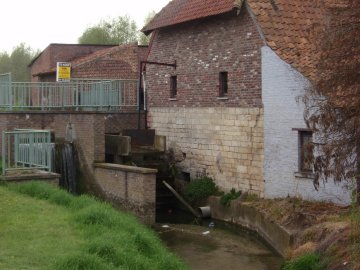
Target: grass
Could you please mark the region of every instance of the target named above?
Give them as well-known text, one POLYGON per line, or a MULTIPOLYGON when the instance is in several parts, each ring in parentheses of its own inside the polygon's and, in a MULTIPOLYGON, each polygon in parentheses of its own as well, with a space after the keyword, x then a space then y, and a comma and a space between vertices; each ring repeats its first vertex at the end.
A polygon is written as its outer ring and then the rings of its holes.
POLYGON ((106 269, 126 269, 130 270, 153 269, 188 269, 185 265, 174 255, 165 248, 155 233, 141 224, 132 216, 120 212, 114 209, 108 204, 100 202, 93 198, 86 196, 75 197, 62 190, 56 188, 44 183, 30 182, 23 184, 0 186, 0 215, 2 219, 0 226, 0 269, 64 269, 68 270, 77 269, 97 270, 106 269))
POLYGON ((313 253, 309 253, 301 256, 292 261, 285 263, 285 264, 282 268, 282 270, 324 270, 325 266, 320 262, 320 256, 317 254, 313 253))
POLYGON ((350 217, 351 227, 351 253, 353 265, 353 269, 360 269, 360 207, 353 204, 350 217))

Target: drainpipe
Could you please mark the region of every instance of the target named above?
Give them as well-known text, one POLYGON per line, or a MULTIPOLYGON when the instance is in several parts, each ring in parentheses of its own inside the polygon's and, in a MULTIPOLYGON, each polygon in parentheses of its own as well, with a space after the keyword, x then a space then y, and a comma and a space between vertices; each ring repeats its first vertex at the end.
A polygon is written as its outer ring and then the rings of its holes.
POLYGON ((139 77, 138 94, 138 130, 142 129, 141 128, 141 105, 140 100, 141 102, 141 96, 143 91, 142 90, 142 73, 143 67, 143 63, 141 60, 140 64, 139 77))
POLYGON ((140 118, 141 120, 141 106, 140 101, 141 93, 143 93, 144 104, 145 122, 145 129, 147 129, 147 114, 146 101, 146 97, 145 80, 143 83, 144 72, 146 64, 156 65, 173 67, 175 70, 177 66, 176 59, 173 64, 167 63, 158 62, 148 61, 140 61, 139 80, 139 85, 138 94, 139 98, 138 103, 139 101, 138 110, 138 129, 141 129, 140 118), (144 89, 142 89, 142 84, 144 84, 144 89))
POLYGON ((148 129, 147 120, 147 99, 146 84, 145 77, 145 73, 143 70, 142 74, 143 90, 144 95, 143 100, 144 104, 145 120, 145 129, 148 129))

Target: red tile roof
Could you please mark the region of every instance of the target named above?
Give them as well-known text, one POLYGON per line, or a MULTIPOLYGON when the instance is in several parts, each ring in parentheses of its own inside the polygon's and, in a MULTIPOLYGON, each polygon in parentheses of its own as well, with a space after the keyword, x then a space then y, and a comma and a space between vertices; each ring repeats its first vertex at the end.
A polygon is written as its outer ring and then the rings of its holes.
MULTIPOLYGON (((133 44, 128 44, 120 45, 105 49, 100 50, 92 53, 72 60, 71 63, 72 68, 75 68, 81 65, 91 62, 100 58, 107 57, 111 57, 116 54, 119 53, 126 53, 126 50, 129 49, 133 48, 134 49, 138 49, 138 54, 141 60, 145 59, 145 56, 148 49, 147 46, 140 46, 135 43, 133 44)), ((35 75, 36 76, 46 74, 50 74, 56 72, 56 67, 53 67, 53 68, 35 75)))
MULTIPOLYGON (((315 50, 316 30, 322 27, 324 21, 325 8, 328 7, 330 2, 336 0, 326 0, 323 6, 318 5, 320 1, 308 0, 246 0, 247 3, 262 32, 268 46, 272 48, 282 59, 293 66, 306 76, 310 78, 314 76, 314 68, 317 57, 315 50)), ((243 0, 173 0, 157 14, 151 22, 142 29, 143 32, 149 33, 157 29, 189 21, 220 14, 230 11, 236 7, 240 8, 242 4, 243 0)))
POLYGON ((325 11, 324 6, 319 6, 318 1, 308 0, 249 0, 248 3, 264 36, 268 46, 272 48, 282 59, 300 71, 304 75, 310 78, 315 76, 314 71, 318 56, 315 48, 316 42, 315 32, 321 27, 324 21, 325 11))
POLYGON ((211 16, 222 14, 230 11, 233 9, 241 6, 243 0, 172 0, 169 4, 162 9, 142 30, 146 35, 156 29, 177 24, 211 16))

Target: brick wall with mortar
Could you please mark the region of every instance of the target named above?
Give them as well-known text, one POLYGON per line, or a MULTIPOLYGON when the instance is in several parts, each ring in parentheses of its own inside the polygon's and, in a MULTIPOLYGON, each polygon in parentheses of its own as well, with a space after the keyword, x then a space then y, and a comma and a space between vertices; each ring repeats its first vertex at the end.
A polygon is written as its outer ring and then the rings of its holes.
POLYGON ((177 68, 147 65, 147 84, 149 92, 148 101, 150 107, 262 107, 261 94, 261 55, 260 48, 263 43, 249 14, 244 8, 238 16, 235 11, 227 14, 167 28, 161 29, 156 32, 148 58, 149 61, 155 61, 171 63, 177 61, 177 68), (219 72, 228 72, 228 90, 227 99, 219 99, 219 72), (170 75, 177 75, 177 94, 176 101, 169 100, 170 96, 170 75))
POLYGON ((180 171, 189 172, 192 178, 205 174, 211 176, 221 188, 227 191, 233 188, 251 191, 258 194, 263 195, 263 176, 262 172, 263 152, 263 122, 261 92, 261 53, 260 49, 263 44, 256 28, 246 10, 244 8, 238 16, 234 11, 227 14, 180 25, 159 30, 155 35, 148 60, 171 63, 176 60, 177 68, 153 66, 147 65, 147 78, 149 113, 148 121, 150 127, 156 129, 156 134, 167 136, 167 149, 174 149, 180 171), (228 93, 226 98, 219 98, 219 72, 228 72, 228 93), (170 79, 171 75, 177 75, 177 93, 176 100, 170 100, 170 79))
POLYGON ((147 48, 146 46, 140 46, 133 44, 119 46, 118 50, 117 50, 112 53, 102 56, 91 61, 85 62, 79 65, 75 65, 72 69, 72 74, 70 75, 74 78, 93 78, 116 79, 133 79, 137 80, 139 75, 138 73, 140 61, 144 59, 147 48))
MULTIPOLYGON (((87 137, 87 131, 90 131, 92 126, 96 125, 100 125, 99 130, 95 136, 104 136, 105 133, 120 134, 123 129, 136 129, 138 125, 138 113, 121 113, 99 112, 95 113, 89 112, 36 112, 30 111, 28 112, 15 112, 17 113, 0 112, 0 131, 9 131, 15 128, 45 129, 49 129, 55 133, 56 138, 65 138, 66 125, 71 121, 76 127, 78 124, 81 131, 79 135, 77 131, 78 138, 87 137)), ((144 128, 144 115, 141 113, 140 122, 140 126, 144 128)), ((89 142, 93 143, 92 138, 89 142)), ((0 139, 0 148, 2 143, 0 139)))
POLYGON ((271 198, 293 196, 311 200, 331 201, 342 204, 348 204, 350 201, 350 193, 344 184, 348 183, 337 184, 331 179, 325 183, 320 180, 320 186, 318 191, 315 190, 312 178, 298 177, 299 165, 298 132, 293 128, 307 128, 304 119, 304 105, 299 98, 304 94, 304 90, 309 83, 302 75, 281 59, 268 47, 262 47, 262 70, 264 113, 264 141, 265 145, 264 154, 265 155, 264 164, 265 197, 271 198))

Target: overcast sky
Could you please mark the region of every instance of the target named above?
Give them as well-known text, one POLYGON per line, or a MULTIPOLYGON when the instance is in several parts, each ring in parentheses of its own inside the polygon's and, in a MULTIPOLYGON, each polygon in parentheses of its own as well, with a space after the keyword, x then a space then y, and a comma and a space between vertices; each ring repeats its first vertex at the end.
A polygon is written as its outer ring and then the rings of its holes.
POLYGON ((157 12, 169 2, 169 0, 102 0, 98 1, 82 0, 61 0, 57 1, 41 0, 7 0, 1 1, 0 22, 0 51, 6 51, 11 52, 14 47, 23 42, 35 49, 43 50, 51 43, 77 43, 78 38, 88 26, 96 24, 103 18, 122 16, 127 14, 135 20, 140 29, 143 25, 143 20, 150 11, 154 10, 157 12))

